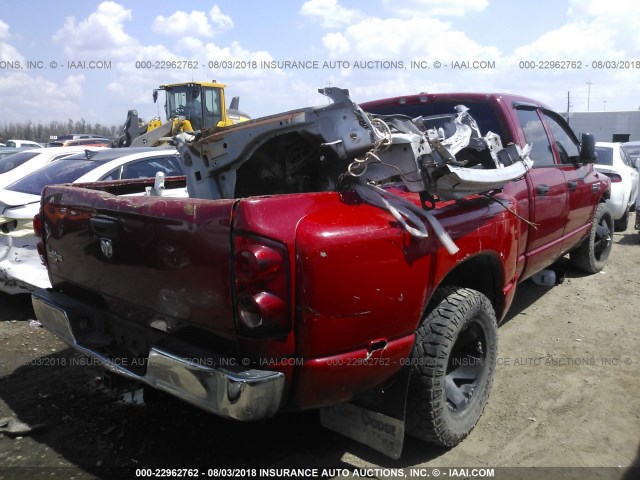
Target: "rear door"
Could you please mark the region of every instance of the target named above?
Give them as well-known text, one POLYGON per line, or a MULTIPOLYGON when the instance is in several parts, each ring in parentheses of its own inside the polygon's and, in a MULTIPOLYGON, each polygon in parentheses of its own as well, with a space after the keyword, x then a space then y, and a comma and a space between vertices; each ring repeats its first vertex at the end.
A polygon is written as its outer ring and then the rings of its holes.
POLYGON ((635 205, 637 197, 638 191, 638 186, 639 174, 634 161, 628 154, 628 152, 624 148, 620 147, 620 154, 623 161, 626 166, 629 167, 629 171, 631 176, 631 184, 630 205, 635 205))
POLYGON ((538 109, 534 106, 518 105, 516 109, 518 119, 526 142, 533 147, 530 156, 533 161, 533 167, 527 176, 527 180, 532 199, 530 220, 536 224, 535 228, 530 229, 526 254, 527 262, 524 275, 528 276, 545 267, 561 255, 562 238, 569 213, 568 190, 562 166, 557 163, 551 143, 538 109))

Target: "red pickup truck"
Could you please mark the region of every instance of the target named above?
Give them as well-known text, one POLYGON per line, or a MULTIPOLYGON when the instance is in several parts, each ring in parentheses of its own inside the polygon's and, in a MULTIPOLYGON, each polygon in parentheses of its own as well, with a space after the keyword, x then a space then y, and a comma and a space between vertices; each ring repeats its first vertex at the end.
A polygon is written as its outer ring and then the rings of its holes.
MULTIPOLYGON (((357 105, 344 98, 329 106, 290 112, 196 135, 181 148, 191 199, 117 195, 124 188, 118 184, 58 185, 45 188, 40 216, 34 221, 53 289, 35 291, 32 299, 39 321, 76 349, 99 360, 110 371, 164 391, 218 415, 243 421, 265 419, 279 412, 323 407, 322 423, 397 458, 405 433, 435 444, 453 446, 465 438, 477 422, 489 397, 497 355, 497 325, 505 317, 518 284, 568 253, 577 266, 591 273, 601 270, 611 250, 612 219, 604 204, 611 185, 594 171, 594 140, 587 133, 580 144, 563 119, 540 103, 510 94, 416 94, 357 105), (443 179, 436 160, 467 166, 479 150, 497 157, 491 144, 514 145, 534 162, 524 173, 487 192, 471 193, 455 190, 457 183, 427 195, 423 190, 443 179), (358 177, 367 151, 377 188, 429 214, 403 223, 392 211, 366 201, 357 187, 343 180, 346 171, 358 177), (478 145, 479 137, 451 156, 461 131, 494 132, 478 145), (474 120, 452 128, 452 111, 463 117, 467 108, 474 120), (385 144, 375 138, 374 130, 382 130, 402 143, 385 144), (409 119, 413 125, 429 124, 428 134, 400 126, 409 119), (426 235, 412 235, 405 223, 422 228, 426 235), (389 162, 406 154, 395 166, 389 162), (447 236, 455 246, 445 246, 447 236)), ((495 172, 476 165, 471 174, 495 172)))

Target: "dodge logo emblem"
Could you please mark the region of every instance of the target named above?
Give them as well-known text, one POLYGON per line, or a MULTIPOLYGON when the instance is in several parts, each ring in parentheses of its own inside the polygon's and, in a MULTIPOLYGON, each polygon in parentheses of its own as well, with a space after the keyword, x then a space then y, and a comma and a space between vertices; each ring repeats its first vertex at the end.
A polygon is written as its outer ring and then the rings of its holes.
POLYGON ((100 245, 101 251, 105 258, 110 259, 113 257, 113 248, 112 243, 110 239, 102 238, 100 241, 100 245))

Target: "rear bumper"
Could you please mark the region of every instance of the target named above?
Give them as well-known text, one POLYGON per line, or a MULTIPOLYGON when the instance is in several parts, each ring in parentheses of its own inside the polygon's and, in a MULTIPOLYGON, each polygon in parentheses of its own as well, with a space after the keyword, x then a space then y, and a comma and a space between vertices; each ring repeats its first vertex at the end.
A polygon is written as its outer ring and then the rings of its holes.
POLYGON ((279 372, 233 367, 208 366, 179 354, 166 347, 152 346, 146 359, 146 370, 144 374, 138 374, 125 365, 86 345, 83 345, 82 334, 78 332, 78 322, 91 315, 91 308, 65 295, 45 290, 36 290, 32 296, 34 310, 40 322, 65 342, 80 352, 99 361, 103 366, 112 372, 146 384, 169 393, 200 408, 223 417, 244 421, 261 420, 272 416, 280 409, 285 383, 284 373, 279 372))
POLYGON ((606 202, 608 208, 611 213, 614 220, 620 220, 623 216, 628 206, 623 197, 623 192, 621 191, 616 192, 612 191, 611 198, 607 199, 606 202))

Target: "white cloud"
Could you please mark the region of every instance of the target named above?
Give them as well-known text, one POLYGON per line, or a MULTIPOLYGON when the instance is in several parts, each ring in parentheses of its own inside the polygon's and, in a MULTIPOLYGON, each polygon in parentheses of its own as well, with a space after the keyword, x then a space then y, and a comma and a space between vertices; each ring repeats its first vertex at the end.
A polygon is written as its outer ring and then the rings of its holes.
POLYGON ((350 47, 349 41, 347 39, 342 33, 329 33, 322 38, 322 42, 325 47, 329 50, 330 56, 335 57, 346 53, 349 51, 350 47))
POLYGON ((403 19, 392 18, 386 19, 370 17, 345 29, 343 33, 324 35, 323 42, 333 56, 347 52, 354 58, 385 58, 410 59, 415 57, 436 59, 446 61, 452 59, 481 59, 485 60, 497 58, 500 53, 497 48, 478 44, 461 32, 452 30, 450 24, 436 19, 421 18, 403 19))
POLYGON ((220 30, 227 30, 233 28, 234 25, 231 17, 222 13, 218 5, 214 5, 209 12, 209 17, 215 26, 220 30))
POLYGON ((570 0, 569 5, 568 13, 572 18, 589 17, 614 17, 623 18, 628 20, 632 20, 630 13, 633 13, 637 4, 634 0, 618 0, 611 2, 603 2, 600 0, 570 0))
POLYGON ((489 5, 488 0, 451 0, 444 2, 441 0, 405 0, 401 3, 396 0, 383 0, 383 6, 395 16, 410 17, 451 16, 463 16, 469 13, 482 11, 489 5))
POLYGON ((127 10, 121 5, 112 1, 104 1, 98 6, 97 10, 78 23, 74 17, 67 17, 63 27, 54 34, 53 40, 64 45, 65 54, 76 58, 101 55, 107 55, 111 58, 126 56, 128 50, 136 45, 137 41, 124 31, 124 22, 131 20, 132 16, 131 10, 127 10))
POLYGON ((171 36, 179 37, 183 36, 196 37, 211 37, 218 33, 229 29, 233 27, 233 20, 227 15, 223 14, 218 6, 214 5, 211 9, 208 14, 202 11, 193 11, 189 13, 178 11, 168 17, 158 16, 155 19, 152 27, 154 31, 171 36))
POLYGON ((516 48, 507 60, 515 72, 511 79, 524 81, 528 76, 534 94, 544 101, 553 102, 561 109, 566 110, 566 91, 570 92, 572 110, 585 112, 589 101, 591 110, 603 110, 606 103, 606 110, 625 110, 638 103, 640 88, 636 80, 635 70, 597 68, 597 62, 609 62, 613 65, 624 60, 637 61, 640 45, 640 16, 629 14, 635 10, 635 4, 629 1, 603 2, 592 0, 571 0, 567 13, 569 21, 560 27, 543 33, 534 41, 516 48), (556 69, 532 71, 517 71, 516 66, 523 60, 543 61, 548 60, 570 60, 582 62, 582 69, 556 69), (593 85, 588 95, 587 81, 593 85))
POLYGON ((22 62, 24 58, 19 52, 16 47, 2 40, 9 40, 11 36, 10 33, 10 28, 8 24, 0 20, 0 60, 7 62, 13 62, 18 61, 22 62))
POLYGON ((12 112, 11 121, 37 121, 42 119, 43 101, 47 101, 45 107, 56 114, 50 118, 61 119, 74 117, 79 119, 84 115, 79 107, 78 99, 82 98, 85 79, 84 75, 71 75, 65 78, 60 82, 54 82, 40 76, 32 76, 22 72, 0 76, 0 110, 12 112), (15 94, 20 91, 20 95, 15 94))
POLYGON ((514 59, 539 60, 564 59, 572 59, 581 60, 584 54, 588 52, 605 52, 614 56, 620 53, 615 47, 613 40, 613 32, 600 28, 596 25, 581 23, 566 24, 559 28, 545 33, 529 44, 516 48, 514 54, 514 59))
POLYGON ((152 27, 154 31, 167 35, 179 37, 185 35, 211 37, 215 33, 209 22, 205 12, 199 11, 193 11, 190 13, 179 11, 168 17, 161 16, 157 16, 154 21, 152 27))
POLYGON ((16 61, 23 61, 24 58, 18 51, 15 47, 9 44, 4 42, 0 42, 0 60, 9 62, 16 61))
POLYGON ((622 50, 633 50, 628 53, 637 54, 634 50, 640 49, 640 16, 634 14, 637 8, 637 4, 629 0, 617 0, 613 2, 603 2, 595 0, 571 0, 567 14, 572 18, 572 23, 585 25, 590 31, 606 31, 616 42, 622 50))
POLYGON ((325 28, 338 28, 352 23, 363 15, 358 10, 352 9, 348 9, 339 4, 337 0, 308 0, 302 6, 299 11, 300 15, 307 17, 319 22, 325 28))

